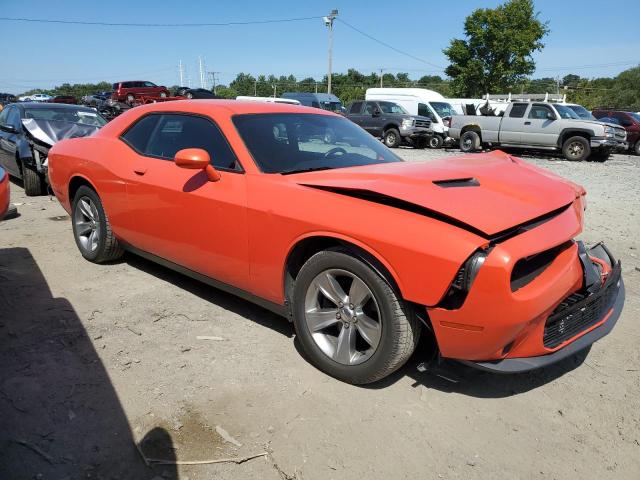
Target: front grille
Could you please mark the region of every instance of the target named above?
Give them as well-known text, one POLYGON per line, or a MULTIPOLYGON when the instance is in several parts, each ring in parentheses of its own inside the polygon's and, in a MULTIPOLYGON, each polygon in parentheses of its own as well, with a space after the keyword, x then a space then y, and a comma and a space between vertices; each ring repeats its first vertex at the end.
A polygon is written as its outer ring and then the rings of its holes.
POLYGON ((616 139, 622 140, 626 140, 626 130, 622 129, 617 129, 616 127, 614 134, 616 139))
POLYGON ((618 293, 621 267, 619 261, 611 271, 607 280, 601 289, 594 293, 577 292, 570 295, 557 307, 547 320, 545 325, 543 341, 544 346, 548 348, 554 348, 599 322, 610 308, 618 293))
POLYGON ((418 120, 415 121, 415 126, 418 127, 429 128, 430 126, 430 121, 418 120))

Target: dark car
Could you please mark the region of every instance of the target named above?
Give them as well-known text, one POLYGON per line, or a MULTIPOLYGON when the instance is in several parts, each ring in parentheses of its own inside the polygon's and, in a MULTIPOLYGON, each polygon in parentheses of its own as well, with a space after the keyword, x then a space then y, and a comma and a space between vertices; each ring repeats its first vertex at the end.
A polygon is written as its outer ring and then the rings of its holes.
POLYGON ((113 92, 96 92, 82 97, 82 103, 88 106, 97 107, 95 108, 101 107, 105 105, 108 99, 110 99, 113 92))
POLYGON ((0 165, 8 171, 10 175, 23 180, 25 192, 28 196, 42 195, 46 190, 46 186, 48 162, 47 158, 49 149, 60 140, 90 135, 106 124, 106 120, 92 108, 76 105, 28 102, 9 104, 0 113, 0 165))
POLYGON ((184 97, 190 99, 217 99, 221 98, 209 90, 202 88, 196 88, 180 87, 176 89, 175 96, 184 97))
POLYGON ((54 98, 50 100, 51 103, 55 103, 70 104, 74 105, 78 104, 78 100, 73 96, 67 95, 59 95, 54 97, 54 98))
POLYGON ((374 136, 382 138, 384 143, 391 148, 400 146, 403 140, 415 146, 423 146, 434 136, 431 127, 431 122, 428 118, 411 115, 401 106, 393 102, 381 101, 357 101, 349 105, 345 117, 357 124, 374 136))
POLYGON ((592 113, 598 120, 603 121, 604 118, 617 120, 617 123, 623 127, 627 133, 627 141, 629 144, 629 149, 637 155, 640 155, 640 113, 629 111, 625 109, 615 109, 607 107, 599 107, 601 108, 594 109, 592 113))
POLYGON ((6 93, 0 93, 0 105, 6 105, 10 103, 14 103, 18 101, 16 96, 12 94, 6 93))
POLYGON ((169 96, 169 90, 164 86, 160 86, 148 81, 124 81, 113 84, 113 92, 111 98, 114 102, 125 102, 129 104, 132 104, 141 97, 165 97, 169 96))
POLYGON ((301 105, 330 111, 341 114, 344 113, 342 104, 339 98, 333 94, 321 93, 297 92, 286 92, 281 95, 281 98, 286 98, 299 101, 301 105))

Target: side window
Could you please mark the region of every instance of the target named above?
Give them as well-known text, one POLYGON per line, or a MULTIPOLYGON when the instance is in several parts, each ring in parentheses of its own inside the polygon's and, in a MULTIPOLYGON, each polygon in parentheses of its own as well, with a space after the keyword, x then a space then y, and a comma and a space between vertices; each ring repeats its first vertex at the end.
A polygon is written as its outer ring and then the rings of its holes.
POLYGON ((18 109, 14 107, 9 109, 8 117, 7 118, 6 123, 13 126, 18 130, 21 130, 21 124, 20 113, 18 109))
POLYGON ((139 153, 141 154, 145 154, 150 137, 161 115, 157 114, 153 114, 144 117, 131 127, 127 131, 121 138, 131 147, 139 153))
POLYGON ((614 117, 619 121, 620 125, 625 126, 623 127, 628 127, 633 125, 633 122, 628 118, 626 114, 620 113, 614 113, 614 117))
POLYGON ((544 105, 534 104, 529 113, 528 118, 533 119, 542 120, 546 120, 555 116, 552 111, 548 106, 544 105))
POLYGON ((150 82, 144 82, 144 87, 156 87, 156 85, 154 83, 150 82))
POLYGON ((528 104, 524 103, 513 103, 509 115, 510 118, 523 118, 525 113, 528 106, 528 104))
POLYGON ((199 148, 208 152, 211 159, 211 164, 217 168, 228 170, 239 170, 239 164, 225 137, 219 129, 212 121, 198 116, 174 114, 160 115, 160 119, 155 126, 144 151, 145 155, 172 160, 178 151, 187 148, 199 148))
POLYGON ((318 101, 312 101, 311 106, 315 108, 320 108, 320 105, 318 101))
POLYGON ((376 103, 374 102, 366 102, 365 113, 371 115, 373 115, 374 112, 377 107, 376 103))
POLYGON ((361 111, 363 102, 354 102, 351 107, 350 109, 350 113, 353 114, 359 114, 361 111))

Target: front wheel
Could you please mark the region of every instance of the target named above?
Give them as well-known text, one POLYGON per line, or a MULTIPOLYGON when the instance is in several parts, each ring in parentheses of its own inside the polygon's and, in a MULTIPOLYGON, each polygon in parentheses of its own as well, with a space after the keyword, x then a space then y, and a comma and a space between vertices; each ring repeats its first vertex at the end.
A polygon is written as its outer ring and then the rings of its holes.
POLYGON ((334 377, 352 384, 365 384, 380 380, 399 368, 408 360, 417 345, 421 325, 416 317, 398 296, 386 280, 364 263, 345 252, 329 250, 317 253, 304 264, 295 282, 293 296, 293 319, 298 338, 309 361, 319 369, 334 377))
POLYGON ((84 258, 95 263, 101 263, 118 259, 123 254, 123 250, 118 241, 113 234, 110 224, 99 197, 95 191, 86 186, 81 186, 74 197, 72 211, 72 224, 75 241, 84 258))
POLYGON ((640 140, 638 140, 633 148, 633 150, 636 155, 640 155, 640 140))
POLYGON ((44 194, 46 189, 44 180, 42 176, 36 171, 28 167, 24 166, 22 171, 25 194, 28 196, 39 196, 44 194))
POLYGON ((398 130, 394 128, 390 128, 384 132, 383 136, 383 140, 386 146, 390 148, 395 148, 399 146, 401 142, 401 138, 400 134, 398 130))
POLYGON ((590 144, 588 140, 581 136, 575 136, 567 139, 564 143, 562 148, 562 152, 565 158, 570 161, 584 161, 590 156, 591 152, 590 144))
POLYGON ((428 143, 429 148, 434 149, 442 148, 443 140, 439 135, 434 135, 429 138, 428 143))

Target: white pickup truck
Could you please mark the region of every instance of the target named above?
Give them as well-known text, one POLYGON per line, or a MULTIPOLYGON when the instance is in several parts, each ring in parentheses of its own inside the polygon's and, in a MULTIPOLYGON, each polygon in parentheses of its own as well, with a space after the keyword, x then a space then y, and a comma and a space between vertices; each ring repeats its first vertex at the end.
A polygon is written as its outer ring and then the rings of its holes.
POLYGON ((456 115, 452 117, 449 135, 455 140, 459 140, 461 150, 467 152, 477 151, 485 147, 493 148, 501 146, 528 149, 560 150, 566 159, 576 161, 590 159, 600 161, 606 160, 611 152, 626 147, 626 131, 621 127, 596 121, 580 119, 575 112, 563 104, 546 102, 512 102, 501 116, 456 115))

